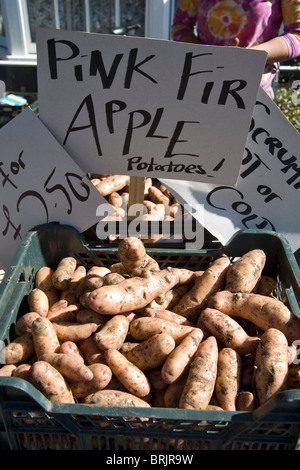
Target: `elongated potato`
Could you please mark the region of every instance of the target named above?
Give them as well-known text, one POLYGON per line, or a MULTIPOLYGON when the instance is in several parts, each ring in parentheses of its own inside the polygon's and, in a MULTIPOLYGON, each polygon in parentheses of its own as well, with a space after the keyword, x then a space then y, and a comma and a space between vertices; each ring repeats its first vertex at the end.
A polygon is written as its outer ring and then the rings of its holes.
POLYGON ((255 364, 254 379, 256 395, 259 405, 263 404, 271 398, 274 394, 287 389, 288 365, 288 344, 285 335, 280 331, 274 328, 267 329, 261 337, 261 341, 258 347, 255 358, 255 364))
POLYGON ((42 266, 37 272, 35 278, 35 287, 43 291, 47 295, 50 307, 59 300, 60 296, 60 291, 56 289, 52 282, 52 277, 54 270, 47 266, 42 266))
POLYGON ((61 299, 50 307, 48 312, 47 317, 50 321, 76 321, 76 315, 78 310, 78 306, 73 304, 69 305, 67 300, 61 298, 61 299))
POLYGON ((284 333, 290 343, 300 339, 300 319, 295 316, 283 302, 276 298, 261 295, 252 293, 232 293, 228 291, 220 291, 209 298, 208 307, 214 308, 230 316, 243 318, 250 321, 260 328, 264 331, 269 328, 274 328, 278 329, 284 333))
POLYGON ((0 377, 5 377, 12 376, 13 372, 17 367, 17 365, 13 364, 5 364, 7 365, 3 365, 0 369, 0 377))
POLYGON ((240 390, 241 378, 241 371, 242 363, 240 355, 232 348, 222 348, 219 353, 217 375, 215 385, 215 394, 222 409, 228 411, 236 411, 237 401, 237 397, 240 390))
POLYGON ((178 381, 181 376, 186 372, 194 356, 203 337, 203 332, 199 329, 195 328, 184 338, 182 340, 176 347, 168 356, 162 366, 161 372, 162 380, 168 384, 178 381))
POLYGON ((28 296, 28 300, 29 310, 37 312, 41 316, 46 317, 48 313, 49 309, 49 301, 48 297, 45 292, 44 293, 41 289, 35 288, 29 292, 28 296))
POLYGON ((61 353, 46 353, 39 356, 39 360, 47 362, 57 369, 64 377, 67 381, 71 380, 72 381, 79 380, 88 381, 93 378, 93 374, 91 370, 84 364, 81 358, 74 354, 73 355, 61 353))
POLYGON ((136 396, 141 398, 146 396, 150 393, 151 387, 148 379, 144 373, 136 366, 125 358, 118 350, 114 349, 110 349, 105 351, 105 358, 109 366, 113 373, 129 392, 136 396))
POLYGON ((118 247, 118 253, 120 262, 112 265, 110 267, 111 272, 118 273, 122 275, 126 274, 132 277, 136 276, 140 276, 144 277, 148 272, 154 272, 160 270, 158 263, 152 257, 147 254, 144 244, 142 240, 136 237, 128 237, 121 240, 118 247))
POLYGON ((18 365, 12 372, 12 376, 14 377, 18 377, 23 379, 29 381, 29 372, 31 368, 31 364, 21 363, 23 364, 18 365))
POLYGON ((94 340, 96 344, 99 349, 105 350, 113 348, 116 349, 120 349, 127 335, 129 327, 129 321, 127 317, 123 315, 116 315, 109 319, 94 335, 94 340))
POLYGON ((47 362, 43 361, 37 361, 32 364, 29 373, 29 380, 46 398, 52 402, 59 403, 75 403, 74 398, 68 384, 60 372, 47 362))
POLYGON ((84 362, 84 358, 77 344, 72 341, 64 341, 60 346, 58 353, 68 354, 72 355, 74 354, 83 362, 84 362))
POLYGON ((106 406, 113 407, 123 407, 127 408, 134 407, 141 407, 150 408, 150 405, 144 400, 130 393, 118 390, 101 390, 90 395, 84 398, 81 402, 88 404, 106 407, 106 406))
POLYGON ((266 256, 264 252, 260 249, 254 249, 242 255, 239 259, 232 263, 226 275, 226 281, 225 290, 232 292, 240 292, 249 293, 253 290, 260 278, 266 261, 266 256))
POLYGON ((55 322, 52 322, 54 328, 58 338, 60 342, 68 341, 72 341, 76 343, 82 340, 87 338, 97 330, 98 326, 96 323, 89 323, 83 324, 72 322, 63 322, 59 323, 55 322))
POLYGON ((77 266, 72 275, 70 278, 69 283, 68 289, 71 291, 75 292, 77 288, 81 281, 85 278, 87 273, 86 271, 86 267, 82 265, 78 265, 80 266, 77 266))
POLYGON ((273 277, 265 275, 261 275, 261 277, 258 282, 253 291, 254 293, 262 295, 271 296, 272 296, 277 284, 277 281, 273 277))
POLYGON ((179 408, 180 399, 187 381, 188 373, 187 371, 186 373, 181 376, 178 381, 168 384, 164 392, 164 404, 166 408, 179 408))
POLYGON ((171 352, 175 347, 175 341, 172 336, 165 333, 159 333, 154 335, 142 342, 138 344, 127 352, 122 352, 129 361, 136 365, 139 369, 143 371, 147 371, 155 368, 161 366, 171 352))
POLYGON ((93 336, 91 336, 87 338, 80 341, 79 340, 78 346, 80 351, 84 358, 86 363, 89 365, 96 363, 106 363, 104 355, 104 351, 99 349, 96 344, 93 336))
POLYGON ((184 338, 187 334, 191 332, 195 327, 186 325, 182 325, 176 324, 172 322, 158 318, 146 317, 141 317, 135 319, 130 323, 129 330, 131 336, 138 341, 142 341, 147 339, 156 334, 162 333, 166 333, 174 338, 175 342, 177 343, 184 338))
POLYGON ((25 333, 15 339, 5 346, 1 353, 5 359, 5 364, 17 364, 26 361, 34 354, 35 350, 33 341, 32 337, 30 333, 25 333))
POLYGON ((260 338, 258 337, 250 337, 237 321, 225 314, 215 309, 209 308, 208 307, 200 313, 200 318, 206 328, 208 328, 211 334, 215 336, 224 346, 233 349, 242 355, 251 354, 255 354, 260 338))
POLYGON ((186 409, 206 409, 210 401, 214 391, 215 383, 217 374, 218 356, 218 348, 216 339, 212 335, 200 343, 200 344, 189 369, 188 377, 179 402, 179 408, 186 409))
POLYGON ((173 309, 174 312, 183 315, 193 322, 196 321, 201 311, 206 304, 208 297, 220 289, 224 287, 226 273, 230 265, 230 259, 225 255, 213 261, 211 265, 203 273, 201 272, 195 279, 194 286, 183 296, 182 296, 177 304, 173 309))
POLYGON ((17 336, 20 336, 25 333, 31 333, 32 324, 35 319, 40 317, 40 314, 36 312, 27 312, 27 313, 23 315, 16 321, 15 328, 15 332, 17 336))
POLYGON ((144 307, 152 300, 160 294, 163 294, 178 284, 184 284, 190 282, 195 273, 187 269, 171 268, 167 268, 160 271, 151 273, 146 277, 135 277, 124 280, 117 285, 109 286, 103 286, 91 292, 84 301, 86 307, 102 314, 111 315, 127 312, 131 312, 144 307))
POLYGON ((193 323, 191 322, 185 317, 169 310, 167 309, 156 309, 148 307, 146 307, 143 312, 143 316, 157 318, 165 319, 166 320, 171 321, 177 324, 181 324, 186 325, 193 326, 193 323))
POLYGON ((246 391, 243 391, 239 392, 237 399, 237 403, 236 407, 237 411, 251 411, 255 410, 256 406, 256 403, 254 395, 251 391, 244 390, 246 391))
POLYGON ((40 317, 33 321, 32 326, 32 337, 34 345, 34 348, 37 358, 41 355, 47 353, 57 352, 60 346, 60 343, 53 325, 48 319, 44 317, 40 317))
POLYGON ((165 390, 167 388, 168 384, 167 384, 162 380, 161 373, 161 368, 160 366, 153 369, 150 369, 146 374, 149 380, 151 385, 151 389, 155 391, 165 390))
POLYGON ((130 176, 128 175, 110 175, 100 181, 96 186, 97 190, 99 191, 101 195, 105 197, 114 192, 122 190, 123 188, 129 184, 130 184, 130 176))
POLYGON ((69 256, 61 259, 57 266, 52 275, 52 282, 55 288, 62 291, 69 287, 71 279, 74 273, 77 266, 77 261, 73 256, 69 256))
POLYGON ((105 388, 111 380, 112 376, 112 371, 107 365, 103 364, 97 363, 88 366, 93 375, 92 379, 88 381, 82 380, 70 381, 69 384, 71 390, 74 398, 79 399, 83 398, 105 388))

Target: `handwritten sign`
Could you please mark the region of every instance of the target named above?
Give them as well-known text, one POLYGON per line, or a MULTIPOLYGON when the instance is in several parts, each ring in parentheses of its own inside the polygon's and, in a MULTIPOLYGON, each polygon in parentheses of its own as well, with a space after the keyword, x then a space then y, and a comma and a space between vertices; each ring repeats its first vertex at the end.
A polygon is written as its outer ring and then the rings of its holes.
POLYGON ((56 138, 81 167, 92 173, 128 174, 134 176, 150 176, 229 184, 234 184, 237 179, 250 121, 266 57, 266 52, 227 47, 186 44, 163 40, 97 34, 39 28, 37 32, 37 50, 39 105, 40 118, 56 138))
POLYGON ((243 157, 239 178, 236 186, 197 184, 192 185, 188 182, 163 180, 164 184, 175 194, 181 202, 188 202, 195 207, 199 204, 204 204, 203 216, 199 221, 224 245, 234 233, 241 229, 260 229, 277 231, 287 238, 293 251, 296 252, 300 247, 300 151, 300 135, 275 104, 264 91, 260 88, 250 127, 246 146, 243 157))
POLYGON ((0 241, 1 245, 0 258, 0 267, 6 270, 9 265, 24 234, 36 225, 57 222, 71 225, 83 232, 101 219, 96 214, 97 207, 103 202, 109 206, 84 173, 43 125, 30 108, 29 107, 0 129, 1 142, 0 157, 0 213, 0 241))

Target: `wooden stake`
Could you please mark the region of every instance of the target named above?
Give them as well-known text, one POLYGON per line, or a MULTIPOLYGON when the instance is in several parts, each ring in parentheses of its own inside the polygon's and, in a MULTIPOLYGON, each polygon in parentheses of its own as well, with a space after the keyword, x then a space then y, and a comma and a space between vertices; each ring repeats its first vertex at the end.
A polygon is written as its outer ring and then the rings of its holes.
MULTIPOLYGON (((145 181, 145 177, 143 177, 131 176, 130 179, 129 196, 128 211, 133 204, 139 204, 143 205, 144 201, 145 181)), ((142 216, 142 213, 134 215, 128 215, 128 220, 137 218, 142 216)))

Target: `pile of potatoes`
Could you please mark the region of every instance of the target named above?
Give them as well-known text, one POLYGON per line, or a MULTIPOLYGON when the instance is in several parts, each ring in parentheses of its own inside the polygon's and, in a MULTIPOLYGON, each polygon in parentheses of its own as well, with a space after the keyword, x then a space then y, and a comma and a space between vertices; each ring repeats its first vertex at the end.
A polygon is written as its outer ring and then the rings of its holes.
MULTIPOLYGON (((147 177, 144 182, 144 212, 141 218, 145 221, 173 221, 179 218, 186 218, 191 216, 163 184, 158 179, 147 177)), ((105 199, 112 205, 116 211, 112 214, 101 219, 104 221, 121 221, 125 219, 129 202, 130 176, 124 175, 99 174, 97 175, 92 175, 91 182, 105 199)), ((163 238, 163 234, 158 234, 143 238, 143 243, 155 243, 163 238)), ((118 234, 111 234, 109 238, 112 243, 118 238, 118 234)))
POLYGON ((290 388, 299 388, 299 367, 296 363, 297 349, 293 343, 300 339, 300 319, 293 314, 285 303, 274 296, 275 280, 263 274, 267 256, 261 249, 255 249, 232 261, 225 255, 213 260, 207 269, 197 271, 172 267, 163 268, 147 253, 143 242, 135 236, 120 240, 118 249, 119 261, 107 267, 78 265, 76 259, 71 256, 63 257, 55 268, 45 266, 37 270, 34 287, 28 295, 28 312, 19 317, 14 326, 16 338, 4 347, 5 363, 0 370, 0 376, 19 377, 30 382, 52 402, 94 404, 100 406, 143 407, 159 407, 202 410, 252 411, 279 392, 290 388))

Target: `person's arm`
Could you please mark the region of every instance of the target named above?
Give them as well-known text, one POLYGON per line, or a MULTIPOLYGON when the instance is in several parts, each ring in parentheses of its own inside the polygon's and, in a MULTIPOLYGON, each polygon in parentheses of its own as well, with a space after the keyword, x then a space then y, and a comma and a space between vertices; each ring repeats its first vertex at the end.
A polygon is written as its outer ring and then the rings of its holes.
MULTIPOLYGON (((266 42, 251 47, 252 49, 259 50, 263 50, 267 52, 267 56, 266 63, 268 64, 272 64, 275 62, 281 62, 289 60, 290 56, 290 50, 286 42, 283 37, 279 36, 272 39, 266 42)), ((298 40, 300 45, 300 36, 294 35, 296 40, 298 40)))

